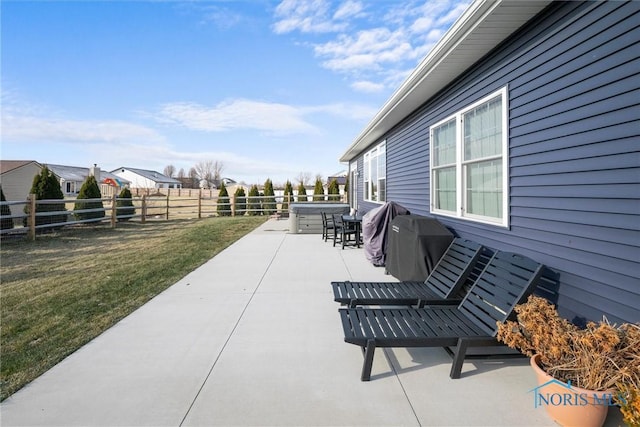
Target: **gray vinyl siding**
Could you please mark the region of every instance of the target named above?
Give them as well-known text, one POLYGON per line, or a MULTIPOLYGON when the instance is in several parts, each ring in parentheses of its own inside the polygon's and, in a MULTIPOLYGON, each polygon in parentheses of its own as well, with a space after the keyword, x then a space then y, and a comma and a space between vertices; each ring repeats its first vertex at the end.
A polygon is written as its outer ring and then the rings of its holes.
POLYGON ((640 2, 555 2, 519 31, 387 134, 387 200, 398 202, 416 214, 429 215, 429 126, 507 85, 509 108, 509 136, 510 228, 504 228, 444 217, 438 218, 456 233, 496 249, 517 251, 542 262, 558 273, 560 281, 558 303, 562 314, 569 318, 601 319, 604 314, 611 321, 640 321, 640 2))

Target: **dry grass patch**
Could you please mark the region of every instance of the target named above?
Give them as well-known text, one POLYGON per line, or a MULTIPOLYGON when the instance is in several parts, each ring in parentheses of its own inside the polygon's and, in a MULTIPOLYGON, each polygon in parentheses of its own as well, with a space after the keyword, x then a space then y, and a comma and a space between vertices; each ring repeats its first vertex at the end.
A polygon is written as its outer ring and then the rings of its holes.
POLYGON ((265 217, 245 217, 241 218, 212 218, 199 220, 119 224, 117 229, 101 227, 81 227, 39 237, 33 242, 24 240, 2 242, 0 273, 2 278, 1 289, 0 371, 1 399, 3 400, 143 304, 265 221, 265 217))

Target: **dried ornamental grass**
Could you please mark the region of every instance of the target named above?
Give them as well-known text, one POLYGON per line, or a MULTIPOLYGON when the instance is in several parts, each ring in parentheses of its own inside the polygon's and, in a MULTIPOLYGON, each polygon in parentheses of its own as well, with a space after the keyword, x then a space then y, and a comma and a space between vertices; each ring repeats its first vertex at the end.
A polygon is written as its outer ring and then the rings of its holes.
POLYGON ((580 329, 559 316, 554 306, 545 299, 531 295, 526 303, 516 306, 517 321, 509 321, 498 324, 497 339, 531 357, 535 354, 539 354, 542 369, 555 378, 582 388, 598 391, 618 389, 619 393, 618 402, 621 406, 627 425, 637 425, 640 418, 640 324, 625 323, 618 327, 609 323, 606 319, 598 323, 592 322, 588 323, 585 329, 580 329))
POLYGON ((640 390, 621 385, 619 387, 619 391, 624 398, 624 401, 619 401, 624 422, 631 427, 640 427, 640 390))

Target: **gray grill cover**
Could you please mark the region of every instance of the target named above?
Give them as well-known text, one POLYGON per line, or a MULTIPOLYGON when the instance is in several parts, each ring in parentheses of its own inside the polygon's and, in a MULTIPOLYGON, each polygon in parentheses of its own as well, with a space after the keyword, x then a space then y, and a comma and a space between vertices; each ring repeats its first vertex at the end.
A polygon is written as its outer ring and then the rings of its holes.
POLYGON ((424 281, 447 249, 454 237, 448 229, 435 218, 426 217, 415 215, 397 216, 391 223, 389 229, 387 256, 385 265, 387 272, 402 281, 424 281))
POLYGON ((394 202, 388 202, 383 205, 366 213, 363 217, 362 226, 362 235, 363 239, 365 256, 374 266, 384 266, 385 262, 388 234, 387 230, 392 219, 399 215, 408 215, 410 211, 394 202))

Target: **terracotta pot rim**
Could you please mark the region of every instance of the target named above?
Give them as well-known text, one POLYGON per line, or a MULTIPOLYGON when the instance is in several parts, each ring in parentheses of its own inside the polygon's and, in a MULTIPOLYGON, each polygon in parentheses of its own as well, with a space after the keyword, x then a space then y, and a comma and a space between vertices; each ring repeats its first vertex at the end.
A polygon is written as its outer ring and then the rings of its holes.
MULTIPOLYGON (((571 389, 577 393, 593 393, 612 394, 616 393, 616 389, 595 390, 582 388, 571 384, 571 389)), ((530 364, 534 370, 540 372, 551 380, 555 378, 542 369, 539 364, 540 354, 534 354, 530 359, 530 364)), ((556 380, 565 384, 567 383, 560 380, 556 380)))

